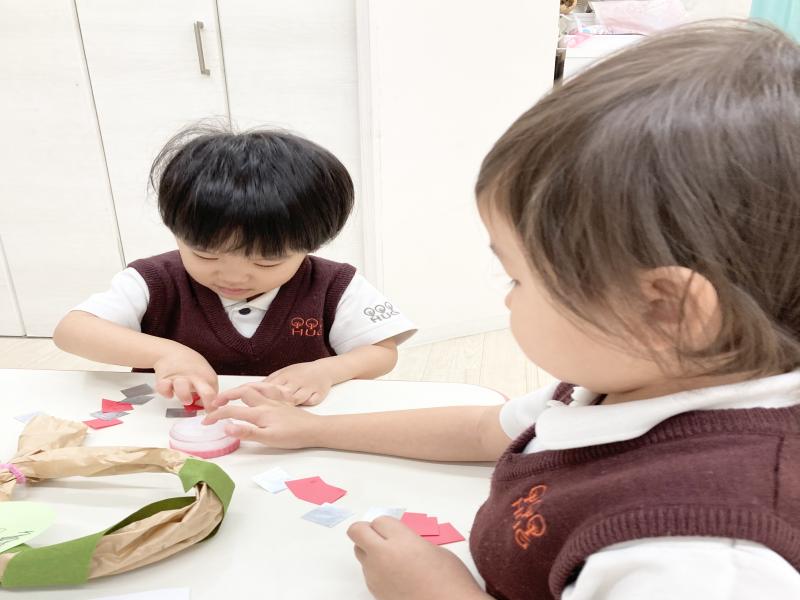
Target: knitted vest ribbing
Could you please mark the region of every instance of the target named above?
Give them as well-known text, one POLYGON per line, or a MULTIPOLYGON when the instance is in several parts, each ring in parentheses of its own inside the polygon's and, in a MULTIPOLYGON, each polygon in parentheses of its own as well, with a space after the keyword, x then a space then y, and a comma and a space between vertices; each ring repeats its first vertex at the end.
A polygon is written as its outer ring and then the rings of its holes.
POLYGON ((177 250, 160 255, 132 262, 130 266, 138 271, 148 285, 150 300, 141 324, 142 332, 176 341, 197 351, 205 357, 218 374, 265 376, 290 364, 315 360, 336 354, 329 343, 329 334, 339 300, 355 274, 355 267, 311 256, 306 257, 293 277, 281 287, 252 338, 243 337, 233 326, 217 294, 194 281, 185 270, 177 250))
POLYGON ((490 497, 477 514, 470 537, 471 553, 491 595, 497 598, 550 600, 560 598, 564 587, 576 578, 586 558, 606 546, 635 539, 669 536, 709 536, 750 540, 766 545, 800 570, 800 405, 788 408, 697 411, 681 414, 664 421, 637 439, 576 449, 522 454, 535 432, 535 425, 522 434, 500 458, 492 479, 490 497))

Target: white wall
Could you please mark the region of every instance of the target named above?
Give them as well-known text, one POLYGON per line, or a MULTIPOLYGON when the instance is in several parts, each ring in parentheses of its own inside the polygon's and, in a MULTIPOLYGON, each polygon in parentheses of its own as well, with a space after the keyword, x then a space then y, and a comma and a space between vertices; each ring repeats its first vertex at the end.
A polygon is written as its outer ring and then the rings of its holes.
POLYGON ((362 2, 358 4, 360 56, 370 58, 362 63, 359 75, 362 86, 362 128, 373 145, 365 151, 366 195, 373 199, 371 218, 375 228, 366 231, 368 257, 372 248, 383 291, 421 327, 414 344, 503 327, 507 319, 501 293, 488 285, 489 244, 478 218, 472 191, 481 160, 497 138, 524 109, 529 108, 552 84, 557 33, 557 3, 525 0, 498 3, 475 0, 408 0, 404 2, 362 2))

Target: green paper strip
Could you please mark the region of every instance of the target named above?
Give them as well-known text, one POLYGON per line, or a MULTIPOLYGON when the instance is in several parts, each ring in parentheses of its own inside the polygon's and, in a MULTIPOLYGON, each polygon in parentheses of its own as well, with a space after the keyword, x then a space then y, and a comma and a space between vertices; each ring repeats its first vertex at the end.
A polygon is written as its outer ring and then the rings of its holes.
POLYGON ((223 511, 226 512, 232 497, 235 485, 232 479, 217 465, 211 462, 188 458, 178 474, 184 486, 184 491, 187 491, 196 485, 200 482, 206 482, 219 499, 223 506, 223 511))
MULTIPOLYGON (((134 522, 139 521, 162 511, 180 509, 194 502, 194 497, 176 497, 158 501, 142 508, 106 530, 74 540, 41 548, 29 548, 17 554, 9 561, 0 584, 3 588, 13 588, 80 585, 88 579, 91 558, 101 537, 134 522)), ((222 469, 213 463, 192 459, 188 459, 180 471, 179 476, 186 492, 201 482, 206 482, 227 510, 234 488, 234 483, 222 469)), ((208 537, 212 536, 217 532, 218 526, 208 537)))
POLYGON ((106 531, 94 534, 59 544, 26 550, 15 555, 8 564, 3 575, 2 586, 8 588, 30 587, 81 584, 87 580, 92 555, 98 542, 106 531))

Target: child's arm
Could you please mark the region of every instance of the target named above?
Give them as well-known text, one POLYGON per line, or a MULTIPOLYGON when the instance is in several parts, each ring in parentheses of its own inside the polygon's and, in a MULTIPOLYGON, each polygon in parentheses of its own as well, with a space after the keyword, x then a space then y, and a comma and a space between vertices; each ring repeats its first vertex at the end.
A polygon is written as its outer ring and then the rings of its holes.
POLYGON ((218 386, 216 373, 199 353, 177 342, 137 332, 78 309, 67 314, 57 326, 53 336, 54 342, 60 349, 95 361, 141 368, 154 368, 156 375, 156 390, 165 397, 177 396, 184 404, 192 404, 192 392, 199 394, 203 400, 209 402, 216 397, 218 386))
POLYGON ((243 386, 223 393, 214 402, 204 422, 209 424, 230 417, 247 423, 226 426, 226 431, 237 438, 253 440, 270 447, 291 449, 317 447, 391 455, 418 459, 448 461, 495 461, 511 441, 500 425, 499 415, 502 405, 482 406, 460 406, 345 415, 319 416, 272 399, 256 387, 243 386), (246 405, 227 404, 234 398, 241 398, 246 405))
POLYGON ((373 379, 391 371, 397 361, 397 345, 394 340, 389 339, 371 345, 361 346, 340 355, 328 357, 305 363, 300 363, 288 366, 273 373, 265 379, 266 382, 282 387, 286 397, 296 404, 315 405, 325 399, 332 385, 353 379, 373 379))

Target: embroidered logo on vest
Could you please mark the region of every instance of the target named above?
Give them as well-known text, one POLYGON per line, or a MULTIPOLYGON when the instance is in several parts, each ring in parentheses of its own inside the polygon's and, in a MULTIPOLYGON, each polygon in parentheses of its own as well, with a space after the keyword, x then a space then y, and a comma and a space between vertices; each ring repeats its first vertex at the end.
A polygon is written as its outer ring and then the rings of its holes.
POLYGON ((290 320, 291 335, 293 336, 297 335, 310 337, 323 335, 321 324, 319 320, 315 318, 309 318, 295 317, 290 320))
POLYGON ((363 314, 370 319, 372 323, 380 322, 383 320, 387 320, 394 316, 401 314, 394 309, 393 305, 389 302, 385 302, 384 304, 379 304, 373 307, 368 307, 363 310, 363 314))
POLYGON ((548 526, 543 516, 535 511, 536 506, 540 504, 547 489, 547 485, 537 485, 532 487, 526 496, 522 496, 510 505, 515 509, 513 515, 515 520, 513 524, 514 538, 517 545, 524 550, 528 548, 532 539, 545 535, 548 526))

